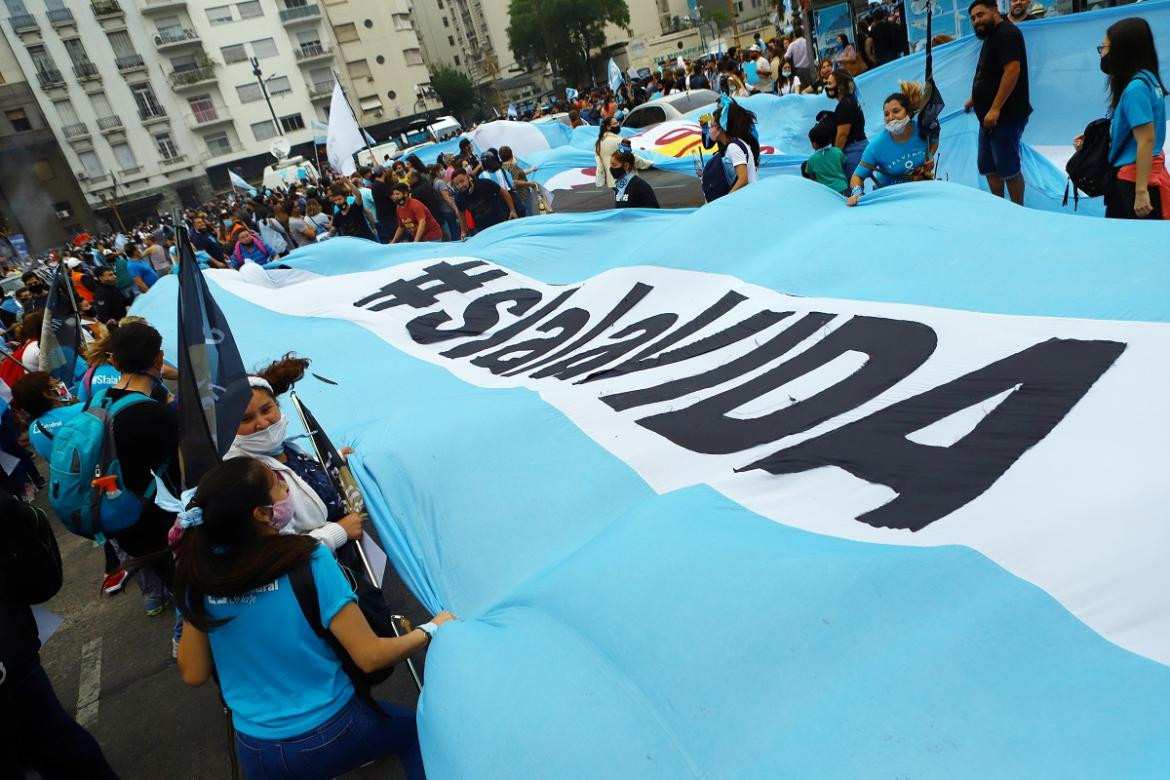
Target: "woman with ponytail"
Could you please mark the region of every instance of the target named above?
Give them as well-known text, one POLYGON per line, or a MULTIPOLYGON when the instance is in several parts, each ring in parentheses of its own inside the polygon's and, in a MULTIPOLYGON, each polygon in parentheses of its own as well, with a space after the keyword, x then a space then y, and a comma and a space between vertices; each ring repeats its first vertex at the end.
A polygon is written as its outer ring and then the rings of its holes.
POLYGON ((914 118, 925 103, 924 89, 920 83, 902 81, 900 91, 887 97, 883 105, 885 130, 869 142, 850 181, 851 189, 847 204, 854 207, 864 193, 863 183, 866 178, 872 177, 877 188, 907 182, 933 178, 934 172, 933 156, 937 148, 937 143, 928 147, 914 118))
POLYGON ((283 477, 256 458, 231 458, 207 472, 178 518, 182 533, 175 545, 175 599, 184 619, 177 664, 184 683, 195 687, 206 683, 215 668, 224 700, 231 711, 240 762, 250 780, 336 776, 383 756, 399 754, 407 778, 424 778, 414 713, 392 704, 361 700, 328 636, 316 634, 300 604, 290 575, 300 576, 306 566, 315 587, 320 623, 362 672, 370 673, 402 661, 425 647, 438 627, 454 618, 446 611, 401 637, 377 637, 357 606, 355 594, 330 552, 310 537, 280 533, 292 520, 291 493, 283 477))
POLYGON ((349 540, 360 538, 362 531, 361 516, 347 512, 343 498, 322 465, 287 438, 288 419, 277 400, 303 377, 311 361, 289 353, 249 378, 252 386, 252 398, 239 425, 236 438, 225 457, 248 456, 258 458, 268 467, 278 473, 288 486, 294 505, 294 516, 284 533, 308 534, 335 551, 349 540))

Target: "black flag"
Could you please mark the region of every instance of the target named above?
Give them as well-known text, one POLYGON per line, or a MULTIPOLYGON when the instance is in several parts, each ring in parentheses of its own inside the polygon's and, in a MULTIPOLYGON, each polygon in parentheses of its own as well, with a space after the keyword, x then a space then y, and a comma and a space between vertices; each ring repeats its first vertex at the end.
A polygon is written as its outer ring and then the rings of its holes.
POLYGON ((332 480, 345 502, 348 511, 357 514, 364 514, 364 500, 356 481, 344 460, 312 413, 294 391, 289 397, 299 414, 309 436, 319 461, 332 480))
POLYGON ((178 307, 180 448, 184 487, 193 487, 206 472, 219 463, 232 442, 251 397, 250 385, 238 350, 225 317, 210 292, 190 244, 185 223, 175 215, 176 243, 179 259, 179 303, 178 307))
POLYGON ((40 349, 40 369, 48 372, 71 389, 75 384, 79 373, 77 369, 82 346, 82 332, 78 307, 69 269, 63 260, 58 265, 52 280, 46 304, 44 321, 39 341, 40 349))
POLYGON ((919 114, 919 134, 926 141, 928 149, 939 141, 940 134, 940 126, 939 117, 946 104, 938 90, 933 78, 932 27, 932 20, 933 10, 936 0, 927 0, 926 7, 926 22, 925 81, 926 101, 919 114))

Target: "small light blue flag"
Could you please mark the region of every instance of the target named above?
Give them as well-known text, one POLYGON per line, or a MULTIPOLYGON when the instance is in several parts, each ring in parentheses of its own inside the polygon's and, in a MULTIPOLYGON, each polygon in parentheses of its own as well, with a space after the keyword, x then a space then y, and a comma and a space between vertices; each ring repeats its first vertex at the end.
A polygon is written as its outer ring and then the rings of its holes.
POLYGON ((229 178, 233 187, 247 191, 251 195, 256 195, 257 191, 245 180, 237 173, 229 170, 229 178))
POLYGON ((623 80, 622 71, 611 57, 608 64, 608 82, 611 89, 615 92, 619 90, 623 80))

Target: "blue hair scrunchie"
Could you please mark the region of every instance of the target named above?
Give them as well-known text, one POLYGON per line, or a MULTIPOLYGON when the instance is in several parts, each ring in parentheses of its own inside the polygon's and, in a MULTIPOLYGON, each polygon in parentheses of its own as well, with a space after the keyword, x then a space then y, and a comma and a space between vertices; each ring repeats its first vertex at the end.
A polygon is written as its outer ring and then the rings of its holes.
POLYGON ((197 506, 188 508, 197 488, 190 488, 182 492, 178 498, 173 495, 158 474, 153 474, 156 487, 155 504, 166 511, 176 514, 179 526, 184 530, 201 525, 203 521, 203 513, 201 508, 197 506))

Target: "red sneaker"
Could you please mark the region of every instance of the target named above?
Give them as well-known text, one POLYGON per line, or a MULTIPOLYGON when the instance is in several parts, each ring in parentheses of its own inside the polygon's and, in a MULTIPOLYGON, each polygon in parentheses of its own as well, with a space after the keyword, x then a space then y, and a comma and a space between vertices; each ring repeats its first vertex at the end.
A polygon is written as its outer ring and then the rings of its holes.
POLYGON ((128 576, 128 574, 124 568, 119 568, 116 572, 107 575, 104 579, 102 587, 104 592, 108 595, 112 595, 121 591, 128 576))

